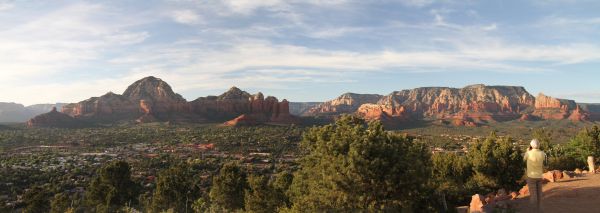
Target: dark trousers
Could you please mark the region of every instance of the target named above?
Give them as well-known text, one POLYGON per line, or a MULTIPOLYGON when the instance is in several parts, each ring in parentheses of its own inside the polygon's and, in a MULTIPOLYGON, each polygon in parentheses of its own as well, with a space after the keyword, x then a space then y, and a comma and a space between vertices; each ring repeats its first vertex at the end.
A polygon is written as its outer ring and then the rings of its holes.
POLYGON ((542 188, 542 180, 544 179, 538 178, 527 178, 527 182, 528 188, 530 195, 530 203, 535 212, 541 212, 542 188))

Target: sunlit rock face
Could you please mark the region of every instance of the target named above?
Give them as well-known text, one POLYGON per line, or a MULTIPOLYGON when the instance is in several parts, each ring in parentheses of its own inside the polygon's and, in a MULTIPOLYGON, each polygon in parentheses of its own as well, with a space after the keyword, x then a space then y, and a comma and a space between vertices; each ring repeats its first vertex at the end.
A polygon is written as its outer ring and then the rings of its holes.
POLYGON ((388 124, 406 123, 425 119, 446 121, 440 123, 447 123, 459 126, 478 126, 485 123, 515 120, 532 121, 543 119, 569 119, 573 121, 587 121, 592 115, 573 101, 554 98, 541 94, 536 98, 526 91, 523 87, 515 86, 488 86, 480 84, 460 88, 438 87, 426 87, 392 92, 388 95, 384 96, 370 95, 366 98, 358 100, 357 95, 353 96, 348 93, 311 109, 310 112, 316 115, 336 115, 344 113, 354 113, 368 120, 381 120, 388 124), (377 101, 372 100, 378 97, 377 101), (356 107, 359 102, 360 106, 356 107))
POLYGON ((212 96, 202 97, 190 102, 186 101, 182 96, 174 92, 169 84, 158 78, 150 76, 137 81, 128 87, 122 95, 110 92, 99 97, 95 97, 76 103, 65 105, 61 112, 73 118, 92 121, 101 121, 106 122, 128 120, 143 123, 161 121, 206 122, 216 122, 228 120, 246 114, 258 123, 265 123, 270 122, 287 124, 297 122, 297 118, 289 114, 289 104, 286 99, 279 103, 277 98, 270 96, 265 98, 261 92, 252 95, 235 87, 218 96, 212 96))

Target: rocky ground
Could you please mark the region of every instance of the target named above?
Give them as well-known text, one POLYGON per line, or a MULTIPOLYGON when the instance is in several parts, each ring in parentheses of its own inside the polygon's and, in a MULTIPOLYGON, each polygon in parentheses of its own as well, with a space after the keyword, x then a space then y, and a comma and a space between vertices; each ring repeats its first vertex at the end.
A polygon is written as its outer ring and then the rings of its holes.
MULTIPOLYGON (((600 212, 600 174, 590 174, 569 179, 562 179, 556 182, 545 184, 543 187, 543 198, 542 209, 544 213, 556 213, 573 212, 575 213, 600 212)), ((515 201, 516 207, 518 212, 532 212, 528 205, 529 200, 529 196, 524 196, 515 201)))

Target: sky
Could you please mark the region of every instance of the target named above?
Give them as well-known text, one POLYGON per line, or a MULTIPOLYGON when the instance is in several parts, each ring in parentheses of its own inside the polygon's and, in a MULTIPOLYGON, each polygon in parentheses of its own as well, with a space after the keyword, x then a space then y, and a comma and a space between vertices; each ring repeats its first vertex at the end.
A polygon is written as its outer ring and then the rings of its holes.
POLYGON ((600 102, 600 1, 590 0, 496 0, 354 0, 142 0, 68 1, 62 0, 0 0, 0 102, 14 102, 27 104, 66 102, 76 102, 111 91, 120 94, 134 81, 147 76, 155 76, 164 80, 189 101, 201 96, 221 94, 233 85, 252 93, 260 92, 293 101, 325 101, 346 92, 388 94, 393 91, 428 86, 462 87, 473 84, 524 86, 532 94, 542 93, 556 97, 573 99, 579 102, 600 102))

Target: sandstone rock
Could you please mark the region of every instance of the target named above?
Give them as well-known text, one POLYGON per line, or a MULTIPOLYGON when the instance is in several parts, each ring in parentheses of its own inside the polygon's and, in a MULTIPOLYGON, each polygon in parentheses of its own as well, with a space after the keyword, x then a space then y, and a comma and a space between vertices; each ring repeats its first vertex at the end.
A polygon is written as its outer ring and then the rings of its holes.
POLYGON ((574 109, 576 107, 576 103, 574 101, 565 99, 559 99, 544 95, 543 93, 539 93, 535 101, 535 108, 538 109, 559 109, 563 111, 566 111, 574 109))
POLYGON ((256 125, 260 123, 252 116, 246 114, 242 114, 234 119, 226 122, 223 124, 226 126, 239 126, 256 125))
POLYGON ((589 171, 589 173, 595 173, 595 160, 593 156, 588 156, 587 160, 589 171))
POLYGON ((543 178, 545 181, 552 182, 556 182, 556 180, 553 172, 549 171, 550 172, 547 172, 543 174, 543 178))
POLYGON ((472 213, 480 213, 484 212, 484 206, 486 205, 484 197, 478 194, 476 194, 472 196, 472 199, 470 203, 469 212, 472 213))
POLYGON ((69 128, 82 127, 84 124, 71 117, 66 114, 58 112, 54 106, 50 112, 43 114, 37 116, 31 119, 27 122, 27 126, 31 128, 32 127, 50 127, 69 128))
POLYGON ((321 104, 308 110, 307 114, 310 115, 322 115, 320 114, 329 115, 333 114, 335 115, 345 113, 353 113, 357 111, 363 104, 374 104, 378 102, 382 95, 372 94, 363 94, 349 93, 345 93, 340 96, 334 99, 321 104))
POLYGON ((586 112, 581 109, 579 105, 576 105, 576 109, 572 111, 571 110, 571 114, 568 119, 575 122, 583 121, 587 121, 589 118, 589 113, 586 112))
POLYGON ((519 197, 519 193, 518 192, 514 192, 514 191, 510 193, 511 199, 511 200, 515 200, 519 197))
MULTIPOLYGON (((573 100, 559 99, 544 95, 544 94, 540 93, 536 99, 535 106, 535 110, 533 114, 540 117, 544 119, 548 119, 559 120, 568 118, 571 114, 571 110, 575 110, 577 108, 577 104, 573 100)), ((573 119, 579 117, 577 114, 573 119)))
POLYGON ((223 121, 234 119, 233 123, 244 123, 250 124, 255 122, 262 123, 290 124, 299 122, 298 118, 289 113, 289 103, 286 99, 280 102, 274 97, 264 98, 262 93, 252 95, 235 87, 218 96, 202 97, 188 103, 182 96, 174 92, 168 84, 160 79, 150 76, 135 82, 126 89, 122 96, 111 92, 99 97, 95 97, 81 102, 64 106, 63 112, 77 119, 95 121, 100 119, 105 122, 121 120, 134 120, 139 123, 162 121, 189 122, 196 122, 223 121))
POLYGON ((552 171, 551 171, 553 175, 555 181, 557 181, 561 179, 563 179, 563 172, 559 170, 554 170, 552 171))
POLYGON ((574 171, 575 174, 577 175, 581 175, 582 174, 582 170, 578 168, 577 167, 574 171))
POLYGON ((526 185, 522 187, 519 191, 519 195, 523 197, 524 196, 528 196, 529 194, 528 185, 526 185))

